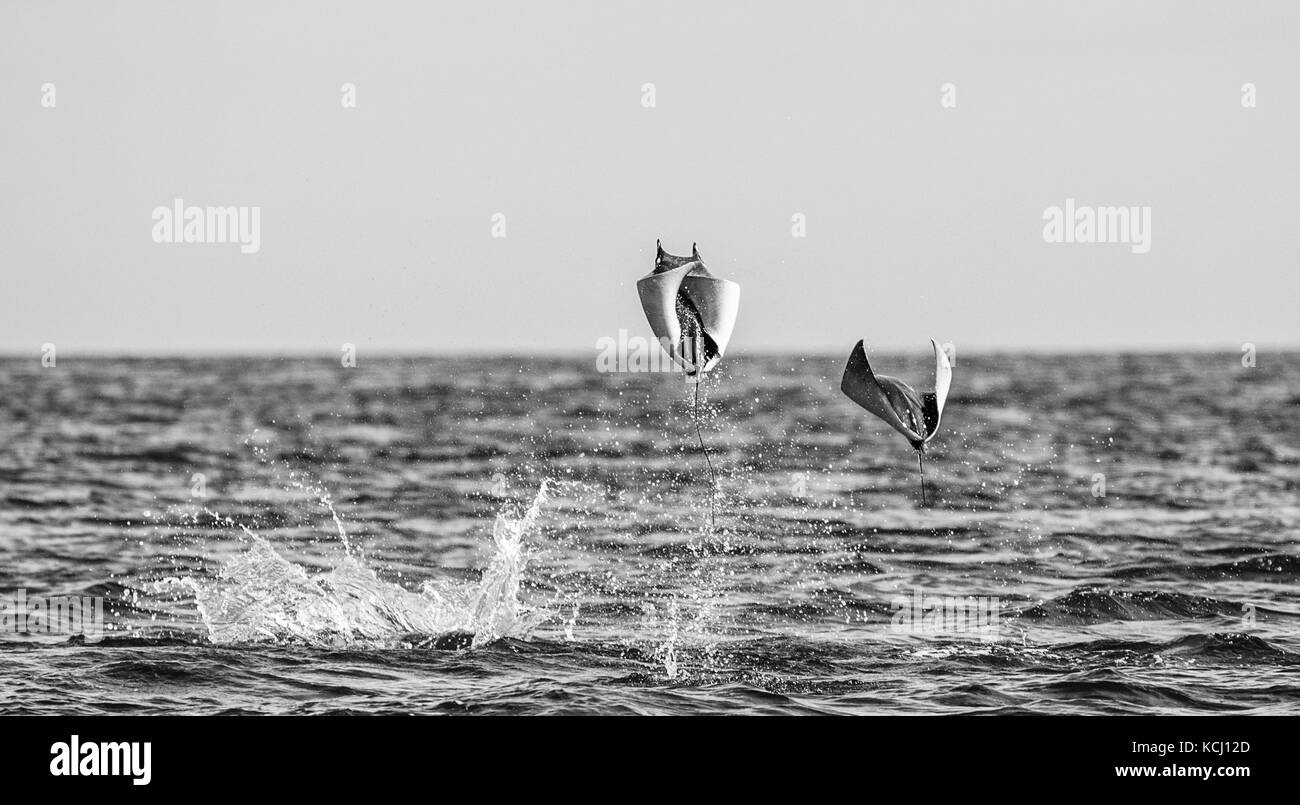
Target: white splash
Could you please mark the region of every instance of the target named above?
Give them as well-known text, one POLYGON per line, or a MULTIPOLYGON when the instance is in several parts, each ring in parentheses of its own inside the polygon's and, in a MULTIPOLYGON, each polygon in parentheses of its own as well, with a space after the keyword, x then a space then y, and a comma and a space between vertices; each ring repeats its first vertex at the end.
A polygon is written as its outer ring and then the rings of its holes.
POLYGON ((472 634, 472 646, 480 646, 503 637, 525 638, 551 613, 524 605, 518 596, 525 567, 524 536, 534 529, 548 489, 545 481, 524 515, 516 519, 498 513, 492 532, 496 551, 479 582, 426 580, 416 592, 383 580, 353 552, 346 552, 332 569, 314 573, 282 557, 266 539, 251 532, 250 547, 221 567, 213 579, 185 579, 183 583, 193 591, 201 615, 213 643, 297 642, 326 647, 405 647, 444 635, 459 633, 472 634))

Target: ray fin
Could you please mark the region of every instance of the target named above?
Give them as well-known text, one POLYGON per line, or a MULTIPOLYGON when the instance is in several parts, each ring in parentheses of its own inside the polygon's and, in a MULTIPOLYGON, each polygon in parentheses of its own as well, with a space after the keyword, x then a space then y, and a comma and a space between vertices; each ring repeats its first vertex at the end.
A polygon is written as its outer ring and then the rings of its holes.
POLYGON ((935 354, 936 365, 935 372, 935 388, 933 392, 926 392, 921 395, 922 400, 926 432, 925 437, 926 442, 933 437, 939 426, 951 382, 952 368, 946 353, 935 339, 931 339, 935 354))
MULTIPOLYGON (((914 443, 923 442, 924 438, 904 422, 891 404, 879 380, 872 370, 865 354, 864 341, 860 340, 855 346, 846 365, 841 384, 841 391, 856 403, 885 422, 914 443)), ((899 387, 906 388, 904 384, 899 383, 899 387)))

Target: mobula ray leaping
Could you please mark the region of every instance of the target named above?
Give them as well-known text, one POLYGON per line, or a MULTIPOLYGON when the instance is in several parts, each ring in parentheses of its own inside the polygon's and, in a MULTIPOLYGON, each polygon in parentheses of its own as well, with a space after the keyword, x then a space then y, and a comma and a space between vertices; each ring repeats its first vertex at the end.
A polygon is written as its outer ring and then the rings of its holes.
MULTIPOLYGON (((674 362, 686 371, 687 376, 696 379, 693 415, 701 449, 706 459, 715 492, 717 480, 708 451, 704 444, 698 412, 701 375, 715 368, 725 353, 735 326, 739 303, 740 287, 737 283, 714 276, 706 268, 695 243, 690 257, 675 256, 664 251, 661 241, 657 240, 656 260, 652 272, 636 282, 643 309, 655 336, 674 362)), ((711 522, 715 522, 713 502, 714 494, 710 494, 711 522)))
POLYGON ((673 255, 663 251, 661 241, 657 241, 657 251, 654 270, 636 283, 641 303, 654 334, 675 362, 686 370, 688 376, 710 371, 723 357, 735 326, 740 290, 739 284, 715 276, 706 268, 695 243, 690 258, 673 255))
POLYGON ((925 505, 925 483, 922 457, 927 443, 937 432, 951 380, 952 368, 948 356, 935 340, 931 339, 936 361, 934 391, 919 393, 902 381, 895 378, 874 373, 867 359, 862 339, 854 347, 844 371, 841 387, 842 392, 860 406, 881 419, 905 436, 916 451, 921 472, 922 504, 925 505))

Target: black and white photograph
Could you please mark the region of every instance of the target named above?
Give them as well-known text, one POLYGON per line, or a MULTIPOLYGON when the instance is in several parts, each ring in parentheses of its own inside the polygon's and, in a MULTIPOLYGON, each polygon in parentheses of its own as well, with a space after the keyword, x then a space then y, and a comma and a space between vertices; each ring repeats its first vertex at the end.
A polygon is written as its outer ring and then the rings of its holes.
MULTIPOLYGON (((899 774, 946 768, 945 739, 992 766, 1007 749, 969 730, 1014 730, 1025 751, 1064 751, 1069 779, 1185 778, 1224 792, 1285 770, 1260 756, 1290 745, 1254 731, 1300 713, 1300 8, 1288 1, 593 2, 117 2, 0 0, 0 714, 9 766, 57 790, 152 790, 179 777, 181 736, 234 770, 274 735, 436 735, 439 747, 527 728, 535 744, 614 744, 643 728, 698 746, 796 729, 800 746, 845 733, 862 752, 890 745, 890 730, 921 730, 929 758, 891 760, 899 774), (1112 736, 1090 749, 1058 748, 1093 728, 1112 736)), ((304 775, 331 786, 359 770, 304 775)))

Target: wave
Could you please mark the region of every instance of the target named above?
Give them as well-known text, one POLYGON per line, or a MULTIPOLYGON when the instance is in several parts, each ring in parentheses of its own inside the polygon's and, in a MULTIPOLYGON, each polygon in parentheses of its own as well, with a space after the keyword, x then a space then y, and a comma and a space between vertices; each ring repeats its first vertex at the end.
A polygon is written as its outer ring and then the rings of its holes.
POLYGON ((1083 625, 1117 621, 1161 620, 1240 616, 1244 610, 1240 604, 1217 599, 1174 592, 1109 590, 1090 587, 1074 590, 1063 596, 1023 610, 1016 616, 1021 619, 1037 621, 1050 625, 1083 625))
POLYGON ((1164 565, 1148 564, 1118 569, 1112 573, 1117 577, 1138 578, 1162 577, 1181 579, 1208 580, 1261 578, 1279 582, 1293 580, 1300 577, 1300 555, 1278 553, 1215 564, 1170 564, 1164 565))
POLYGON ((1169 642, 1160 652, 1166 655, 1206 658, 1221 661, 1229 660, 1250 661, 1267 660, 1290 665, 1300 664, 1300 657, 1276 647, 1257 636, 1244 633, 1212 633, 1185 636, 1169 642))

